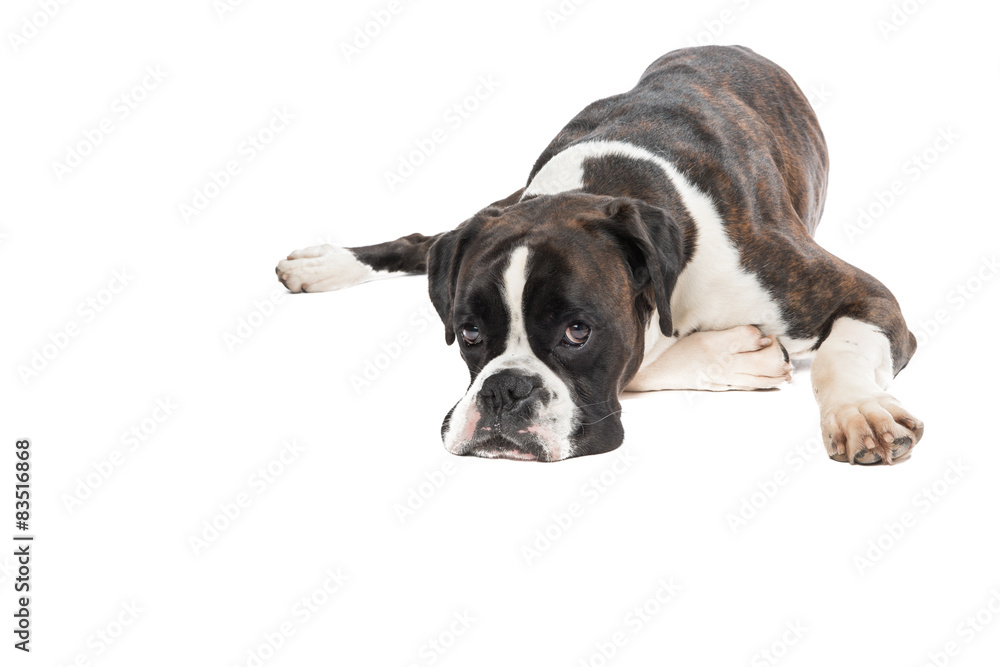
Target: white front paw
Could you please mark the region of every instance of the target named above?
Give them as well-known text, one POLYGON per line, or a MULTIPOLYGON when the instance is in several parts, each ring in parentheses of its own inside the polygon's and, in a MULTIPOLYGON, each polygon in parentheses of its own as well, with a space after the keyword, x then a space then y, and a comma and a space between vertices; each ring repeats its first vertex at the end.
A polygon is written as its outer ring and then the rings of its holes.
POLYGON ((280 281, 292 292, 317 292, 337 290, 356 285, 371 279, 374 273, 371 268, 358 260, 352 252, 344 248, 328 244, 324 244, 295 251, 279 262, 275 269, 280 281))
POLYGON ((699 332, 690 336, 700 348, 699 355, 707 361, 698 371, 695 389, 716 391, 764 389, 777 387, 791 380, 792 366, 785 351, 776 340, 763 334, 760 329, 752 325, 744 325, 721 331, 699 332))
POLYGON ((923 434, 924 424, 907 411, 890 395, 884 392, 860 398, 835 402, 828 406, 821 406, 821 426, 829 457, 836 461, 865 465, 890 464, 906 460, 923 434))

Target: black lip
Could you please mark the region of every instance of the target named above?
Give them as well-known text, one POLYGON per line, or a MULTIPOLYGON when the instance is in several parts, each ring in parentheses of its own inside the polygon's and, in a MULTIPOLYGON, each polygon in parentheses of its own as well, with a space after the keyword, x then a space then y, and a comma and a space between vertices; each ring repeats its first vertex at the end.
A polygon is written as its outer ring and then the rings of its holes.
POLYGON ((476 437, 464 451, 462 456, 475 456, 485 458, 506 458, 516 460, 548 461, 549 457, 544 448, 528 439, 522 440, 516 440, 507 436, 490 434, 484 437, 476 437))

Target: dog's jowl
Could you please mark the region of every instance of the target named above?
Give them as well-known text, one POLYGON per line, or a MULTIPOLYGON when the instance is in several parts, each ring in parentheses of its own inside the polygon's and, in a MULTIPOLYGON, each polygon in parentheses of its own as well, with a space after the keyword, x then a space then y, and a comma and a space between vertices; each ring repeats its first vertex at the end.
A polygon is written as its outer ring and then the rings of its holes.
POLYGON ((453 230, 433 236, 416 234, 373 246, 346 248, 323 245, 294 252, 276 266, 280 280, 293 292, 328 291, 394 275, 427 274, 431 299, 444 324, 447 343, 456 343, 472 374, 469 389, 444 420, 442 435, 447 450, 458 455, 548 461, 611 451, 620 445, 625 434, 619 417, 621 392, 684 389, 716 391, 775 388, 790 379, 791 359, 813 357, 812 379, 828 453, 833 460, 861 464, 891 463, 909 458, 924 426, 884 390, 917 347, 893 296, 879 281, 821 249, 812 238, 825 203, 828 163, 824 138, 806 97, 784 70, 746 48, 712 46, 674 51, 653 62, 631 91, 592 103, 567 124, 536 161, 523 189, 481 210, 453 230))

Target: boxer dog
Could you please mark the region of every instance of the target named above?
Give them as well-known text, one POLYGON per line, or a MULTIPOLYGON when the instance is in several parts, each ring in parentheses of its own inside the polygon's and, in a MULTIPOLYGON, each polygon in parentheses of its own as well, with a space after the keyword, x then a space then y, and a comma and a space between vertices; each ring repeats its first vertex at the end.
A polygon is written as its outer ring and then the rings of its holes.
POLYGON ((553 461, 611 451, 623 443, 620 392, 692 389, 715 391, 768 389, 790 380, 790 359, 812 358, 811 377, 829 458, 854 464, 889 464, 909 458, 924 426, 884 390, 917 347, 894 296, 878 280, 825 251, 812 238, 824 206, 828 167, 826 144, 812 107, 786 71, 747 48, 710 46, 673 51, 651 64, 633 90, 592 103, 568 123, 536 160, 524 188, 484 208, 451 231, 431 236, 415 234, 372 246, 345 248, 323 245, 295 251, 277 265, 278 278, 292 292, 324 292, 397 275, 427 273, 431 301, 444 323, 446 343, 456 342, 472 376, 468 390, 444 419, 441 437, 452 454, 523 460, 553 461))

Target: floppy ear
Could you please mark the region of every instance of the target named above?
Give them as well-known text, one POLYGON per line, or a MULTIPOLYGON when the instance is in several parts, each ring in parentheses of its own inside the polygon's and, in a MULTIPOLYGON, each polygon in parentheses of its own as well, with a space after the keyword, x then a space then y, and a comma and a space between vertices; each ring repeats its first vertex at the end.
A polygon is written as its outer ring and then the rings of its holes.
POLYGON ((632 198, 616 198, 606 205, 604 211, 610 220, 608 229, 624 250, 638 295, 652 287, 654 303, 658 312, 660 329, 665 336, 673 336, 673 328, 670 309, 670 298, 684 264, 685 257, 682 234, 678 224, 665 210, 632 198))
POLYGON ((427 257, 427 269, 430 299, 444 324, 446 344, 451 345, 455 340, 455 334, 452 328, 453 305, 458 275, 462 259, 469 241, 478 230, 480 223, 478 218, 472 218, 453 230, 441 235, 429 249, 427 257))
POLYGON ((449 346, 454 342, 455 336, 451 326, 451 319, 454 281, 451 277, 453 272, 457 275, 457 263, 455 257, 460 230, 456 229, 441 235, 429 249, 427 257, 427 270, 430 299, 444 324, 446 342, 449 346))

